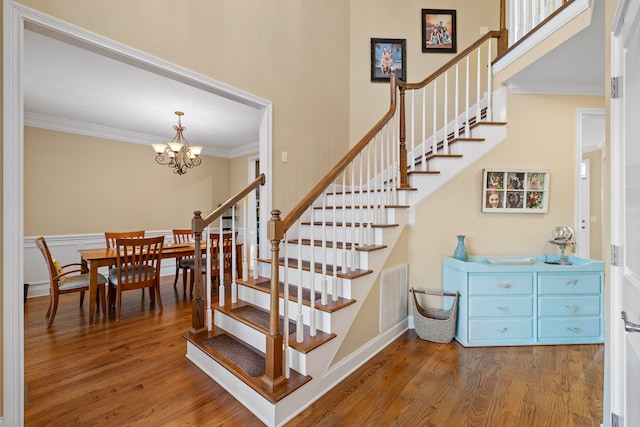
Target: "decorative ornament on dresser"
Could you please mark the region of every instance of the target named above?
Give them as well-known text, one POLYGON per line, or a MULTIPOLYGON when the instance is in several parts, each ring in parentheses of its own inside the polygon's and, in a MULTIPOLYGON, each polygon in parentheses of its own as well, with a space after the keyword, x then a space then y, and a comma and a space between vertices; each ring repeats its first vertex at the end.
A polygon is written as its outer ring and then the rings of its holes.
POLYGON ((456 259, 463 261, 467 261, 468 259, 468 254, 465 245, 464 238, 465 240, 465 235, 458 235, 457 238, 457 244, 453 257, 456 259))

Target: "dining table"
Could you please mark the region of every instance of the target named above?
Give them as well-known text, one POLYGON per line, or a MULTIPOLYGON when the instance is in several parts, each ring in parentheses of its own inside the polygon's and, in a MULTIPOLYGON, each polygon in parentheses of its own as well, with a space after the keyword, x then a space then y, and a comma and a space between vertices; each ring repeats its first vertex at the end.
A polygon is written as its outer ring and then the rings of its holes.
MULTIPOLYGON (((112 248, 102 247, 104 248, 79 249, 82 264, 88 268, 90 276, 89 291, 89 324, 93 323, 95 316, 97 299, 99 298, 103 315, 107 314, 106 305, 106 299, 105 290, 98 286, 98 269, 101 267, 112 266, 116 264, 117 260, 117 250, 112 248)), ((195 251, 195 247, 194 243, 175 243, 164 245, 162 250, 161 259, 179 258, 193 256, 195 251)), ((240 277, 242 270, 242 243, 236 243, 236 264, 238 277, 240 277)), ((206 245, 203 241, 201 247, 202 253, 206 253, 206 245)))

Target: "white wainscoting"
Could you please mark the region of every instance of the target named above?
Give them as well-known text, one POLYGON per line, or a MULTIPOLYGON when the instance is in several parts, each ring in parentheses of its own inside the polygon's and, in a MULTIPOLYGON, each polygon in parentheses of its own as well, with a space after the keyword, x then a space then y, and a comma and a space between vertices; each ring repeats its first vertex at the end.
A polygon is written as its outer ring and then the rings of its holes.
MULTIPOLYGON (((106 244, 104 233, 93 233, 91 234, 53 235, 44 236, 53 257, 57 258, 61 264, 76 263, 80 262, 79 249, 103 248, 106 244)), ((24 241, 24 283, 29 284, 28 298, 43 296, 49 295, 49 276, 44 258, 35 244, 35 239, 40 236, 25 236, 24 241)), ((162 260, 161 269, 161 276, 175 275, 175 260, 170 258, 162 260)), ((165 235, 165 243, 173 243, 172 229, 164 231, 146 231, 145 235, 149 237, 165 235)), ((243 230, 238 230, 237 242, 243 242, 243 230)), ((107 274, 107 267, 101 267, 98 272, 107 274)))

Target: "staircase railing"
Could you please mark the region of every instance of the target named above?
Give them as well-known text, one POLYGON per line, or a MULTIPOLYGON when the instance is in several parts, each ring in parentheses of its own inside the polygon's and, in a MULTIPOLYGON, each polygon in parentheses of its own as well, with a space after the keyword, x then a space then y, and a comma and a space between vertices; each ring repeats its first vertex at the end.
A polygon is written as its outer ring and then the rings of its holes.
POLYGON ((449 144, 451 140, 460 138, 461 129, 469 138, 470 126, 475 122, 492 120, 492 100, 490 95, 493 91, 492 86, 492 64, 500 50, 501 31, 490 31, 455 57, 419 83, 397 82, 400 89, 400 144, 406 143, 409 160, 409 171, 415 171, 419 163, 421 171, 427 170, 427 156, 435 154, 450 154, 449 144), (493 38, 497 40, 495 48, 492 43, 493 38))
MULTIPOLYGON (((321 304, 327 304, 328 294, 336 301, 341 280, 358 276, 360 264, 357 249, 377 245, 373 226, 385 225, 387 221, 385 208, 398 205, 398 189, 408 189, 406 133, 405 92, 423 89, 443 75, 446 80, 450 69, 469 57, 471 53, 479 50, 494 38, 498 38, 498 46, 493 52, 502 53, 505 45, 500 40, 508 35, 504 28, 500 31, 493 31, 485 35, 422 82, 411 84, 400 81, 392 74, 390 80, 390 106, 388 111, 374 126, 282 220, 280 210, 272 210, 267 232, 271 247, 271 277, 270 330, 267 340, 265 384, 273 389, 288 377, 289 345, 288 321, 284 322, 283 334, 279 329, 279 283, 280 249, 283 253, 284 291, 283 318, 288 319, 289 267, 298 275, 297 341, 303 340, 302 282, 306 283, 310 291, 309 331, 312 337, 316 335, 315 314, 316 291, 320 294, 321 304), (288 254, 288 232, 298 248, 296 254, 288 254), (329 224, 325 215, 330 209, 334 220, 329 224), (306 257, 309 261, 303 263, 303 249, 304 245, 308 246, 306 257), (396 107, 398 88, 400 95, 399 111, 396 107), (305 225, 309 236, 303 239, 305 225)), ((437 113, 433 111, 433 134, 437 134, 437 113)), ((488 63, 496 57, 488 47, 488 63)), ((411 155, 417 151, 412 137, 411 155)), ((488 82, 491 76, 489 67, 485 72, 488 82)), ((434 101, 434 111, 443 106, 434 101)), ((467 84, 464 93, 468 94, 471 86, 467 84)), ((443 98, 446 106, 448 95, 443 98)), ((412 117, 416 110, 412 105, 412 117)), ((477 91, 482 86, 478 82, 477 91)), ((448 119, 445 112, 444 123, 448 119)))
MULTIPOLYGON (((230 198, 203 219, 200 211, 195 211, 192 221, 192 229, 194 233, 195 244, 194 253, 199 255, 202 251, 202 235, 206 228, 217 219, 222 219, 222 215, 231 208, 235 214, 236 205, 244 199, 244 238, 243 251, 245 251, 243 258, 245 264, 242 269, 243 276, 247 276, 247 254, 248 216, 247 207, 249 202, 246 198, 260 186, 265 184, 266 179, 264 174, 260 174, 253 182, 230 198)), ((192 326, 189 334, 194 335, 203 332, 212 327, 210 296, 211 286, 207 286, 206 290, 208 295, 206 311, 201 280, 201 256, 194 256, 194 286, 192 304, 192 326)), ((232 220, 232 256, 233 260, 231 268, 232 276, 232 301, 235 302, 235 288, 236 258, 235 254, 236 246, 235 237, 236 239, 235 220, 232 220)), ((224 304, 224 272, 221 265, 219 274, 221 286, 220 295, 221 304, 224 304)), ((220 227, 222 236, 223 225, 221 220, 220 227)), ((210 239, 206 239, 207 245, 210 239)), ((208 279, 211 274, 207 274, 208 279)), ((222 243, 219 248, 222 249, 222 243)))
POLYGON ((509 0, 509 8, 508 12, 509 18, 509 27, 510 31, 509 46, 513 46, 538 27, 542 25, 567 5, 574 0, 509 0))

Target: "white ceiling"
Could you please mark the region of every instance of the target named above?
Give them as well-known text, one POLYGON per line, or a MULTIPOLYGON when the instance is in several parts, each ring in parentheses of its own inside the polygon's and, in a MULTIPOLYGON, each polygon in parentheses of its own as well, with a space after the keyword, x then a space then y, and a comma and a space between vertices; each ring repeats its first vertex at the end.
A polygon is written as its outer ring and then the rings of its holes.
POLYGON ((205 154, 229 158, 258 152, 260 114, 258 109, 126 63, 123 58, 108 57, 60 37, 56 38, 26 29, 24 52, 24 104, 26 125, 102 137, 115 140, 149 145, 158 142, 167 142, 175 136, 173 125, 177 123, 176 111, 185 112, 181 123, 187 128, 183 135, 191 145, 203 145, 205 154))

